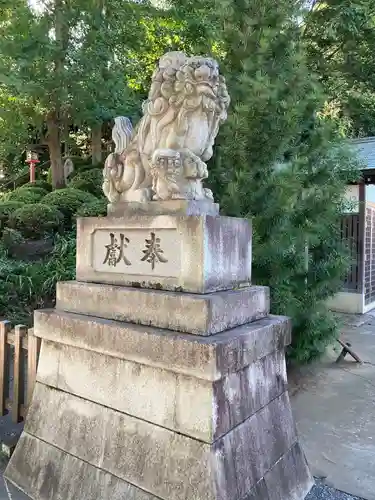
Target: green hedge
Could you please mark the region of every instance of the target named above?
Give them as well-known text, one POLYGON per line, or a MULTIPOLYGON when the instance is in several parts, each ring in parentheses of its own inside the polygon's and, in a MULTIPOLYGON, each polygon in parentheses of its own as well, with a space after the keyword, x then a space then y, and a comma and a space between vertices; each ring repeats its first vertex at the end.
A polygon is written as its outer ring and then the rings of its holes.
POLYGON ((98 197, 103 196, 102 186, 103 182, 103 169, 94 167, 96 168, 91 167, 91 169, 85 170, 77 173, 72 179, 69 184, 69 187, 89 192, 94 195, 98 197))
POLYGON ((17 209, 9 218, 8 224, 10 228, 14 229, 20 232, 23 237, 35 240, 40 239, 55 232, 61 227, 63 220, 63 215, 56 207, 41 203, 36 203, 34 204, 27 204, 17 209))
POLYGON ((46 195, 46 191, 40 188, 31 188, 21 187, 5 195, 5 201, 17 201, 26 204, 38 203, 46 195))
POLYGON ((39 195, 43 197, 49 193, 50 191, 47 190, 39 186, 35 186, 31 187, 30 185, 24 185, 19 188, 18 187, 18 192, 22 194, 25 190, 26 191, 34 193, 38 193, 39 195))
POLYGON ((107 216, 107 205, 108 201, 105 199, 99 199, 97 200, 83 205, 76 211, 76 216, 81 217, 90 217, 107 216))
POLYGON ((41 188, 45 190, 47 192, 51 192, 52 190, 52 185, 46 181, 42 180, 37 180, 33 183, 29 182, 28 183, 23 185, 22 188, 41 188))
POLYGON ((0 233, 3 229, 8 223, 9 218, 15 211, 23 206, 23 203, 18 201, 7 201, 0 203, 0 233))
POLYGON ((42 199, 42 203, 47 205, 56 207, 64 216, 66 222, 69 223, 74 215, 81 206, 98 200, 92 194, 73 188, 66 188, 64 189, 56 190, 48 194, 42 199))

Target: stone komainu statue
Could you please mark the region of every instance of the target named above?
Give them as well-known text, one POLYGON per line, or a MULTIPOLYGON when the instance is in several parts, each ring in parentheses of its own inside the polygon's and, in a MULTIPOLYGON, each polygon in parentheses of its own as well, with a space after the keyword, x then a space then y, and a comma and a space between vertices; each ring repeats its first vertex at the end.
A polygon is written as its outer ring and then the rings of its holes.
POLYGON ((213 59, 200 57, 188 57, 182 52, 171 52, 162 57, 152 77, 152 82, 148 98, 143 105, 143 116, 134 132, 128 118, 122 117, 116 118, 112 136, 115 144, 115 151, 108 156, 105 164, 103 190, 109 201, 114 204, 118 202, 144 202, 152 200, 187 199, 192 200, 212 199, 212 192, 202 186, 202 180, 208 177, 206 162, 213 156, 213 145, 221 123, 225 121, 230 100, 227 90, 224 77, 220 76, 217 62, 213 59))

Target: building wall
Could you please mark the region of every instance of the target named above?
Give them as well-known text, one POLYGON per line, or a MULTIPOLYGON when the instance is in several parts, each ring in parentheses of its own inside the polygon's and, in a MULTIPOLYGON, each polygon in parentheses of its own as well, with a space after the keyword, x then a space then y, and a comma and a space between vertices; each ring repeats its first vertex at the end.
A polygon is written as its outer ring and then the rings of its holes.
POLYGON ((366 185, 366 202, 370 204, 375 204, 375 185, 366 185))

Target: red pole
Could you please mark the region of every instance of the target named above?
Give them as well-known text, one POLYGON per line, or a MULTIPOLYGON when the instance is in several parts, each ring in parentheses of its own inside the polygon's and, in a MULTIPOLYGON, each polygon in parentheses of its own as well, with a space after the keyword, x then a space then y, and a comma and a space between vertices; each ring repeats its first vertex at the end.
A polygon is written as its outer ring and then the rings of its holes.
POLYGON ((34 183, 35 181, 35 164, 34 162, 30 162, 30 183, 34 183))

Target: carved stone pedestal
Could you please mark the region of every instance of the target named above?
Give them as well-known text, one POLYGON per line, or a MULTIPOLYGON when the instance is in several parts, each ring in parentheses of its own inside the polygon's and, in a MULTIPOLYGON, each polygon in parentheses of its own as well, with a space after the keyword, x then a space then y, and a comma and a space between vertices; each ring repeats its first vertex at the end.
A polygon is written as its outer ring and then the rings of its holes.
POLYGON ((6 477, 34 499, 110 500, 303 500, 312 485, 312 480, 297 438, 288 396, 284 349, 290 341, 290 323, 287 318, 270 316, 268 288, 251 286, 251 230, 247 221, 220 217, 157 216, 143 215, 126 218, 80 219, 78 226, 77 281, 58 284, 56 310, 36 311, 34 333, 43 339, 36 388, 24 431, 6 471, 6 477))

